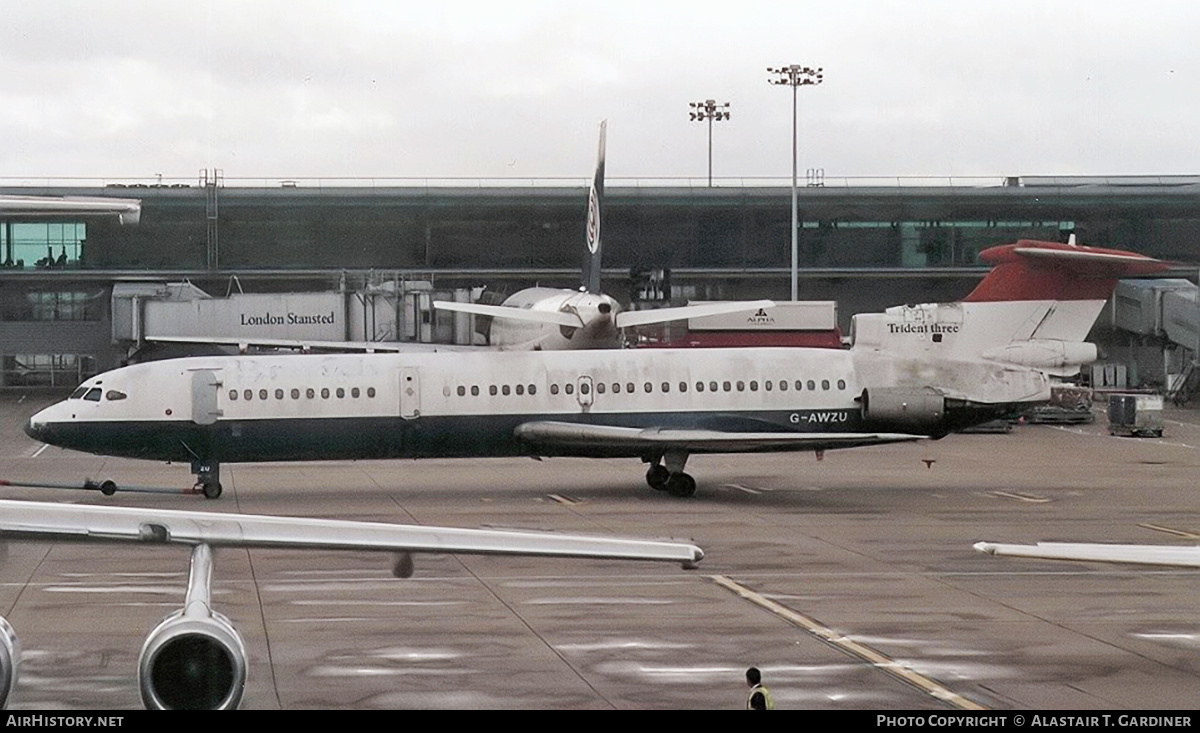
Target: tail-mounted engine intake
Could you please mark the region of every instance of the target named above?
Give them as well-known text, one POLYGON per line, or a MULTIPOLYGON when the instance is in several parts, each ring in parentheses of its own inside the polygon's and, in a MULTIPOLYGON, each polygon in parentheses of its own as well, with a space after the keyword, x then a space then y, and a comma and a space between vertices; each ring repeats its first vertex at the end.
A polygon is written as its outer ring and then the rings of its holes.
POLYGON ((193 549, 185 606, 182 610, 169 616, 148 635, 139 657, 138 674, 142 703, 149 709, 236 709, 242 699, 247 671, 247 657, 243 641, 228 619, 211 609, 212 550, 202 543, 193 549))
POLYGON ((16 684, 20 654, 20 645, 14 630, 6 619, 0 616, 0 709, 6 708, 12 692, 16 684))
POLYGON ((927 389, 875 388, 863 390, 862 399, 862 410, 864 419, 871 423, 881 423, 904 426, 908 428, 936 426, 945 420, 945 399, 941 394, 927 389))

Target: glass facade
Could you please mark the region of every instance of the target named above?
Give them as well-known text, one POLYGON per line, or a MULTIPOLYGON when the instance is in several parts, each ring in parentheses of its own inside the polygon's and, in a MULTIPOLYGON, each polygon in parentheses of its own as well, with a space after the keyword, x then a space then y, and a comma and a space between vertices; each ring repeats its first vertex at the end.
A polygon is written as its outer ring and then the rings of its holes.
POLYGON ((0 229, 0 263, 7 268, 29 268, 46 269, 78 267, 82 258, 87 226, 84 222, 6 222, 0 229))

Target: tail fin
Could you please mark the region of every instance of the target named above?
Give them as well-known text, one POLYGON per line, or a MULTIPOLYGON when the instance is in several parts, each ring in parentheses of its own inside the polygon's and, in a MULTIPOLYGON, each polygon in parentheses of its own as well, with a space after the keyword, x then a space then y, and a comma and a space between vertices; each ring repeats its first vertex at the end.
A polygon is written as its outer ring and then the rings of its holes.
POLYGON ((582 290, 592 293, 600 293, 601 261, 601 211, 604 189, 605 169, 606 121, 601 121, 600 126, 598 157, 594 177, 589 193, 586 229, 586 238, 587 250, 584 260, 582 290))
POLYGON ((855 346, 909 356, 936 355, 943 359, 992 361, 1030 367, 1063 377, 1076 373, 1082 364, 1095 360, 1096 346, 1083 342, 1120 277, 1158 273, 1170 266, 1166 262, 1124 251, 1027 240, 982 251, 980 258, 994 267, 963 302, 891 307, 883 314, 856 316, 851 333, 855 346))

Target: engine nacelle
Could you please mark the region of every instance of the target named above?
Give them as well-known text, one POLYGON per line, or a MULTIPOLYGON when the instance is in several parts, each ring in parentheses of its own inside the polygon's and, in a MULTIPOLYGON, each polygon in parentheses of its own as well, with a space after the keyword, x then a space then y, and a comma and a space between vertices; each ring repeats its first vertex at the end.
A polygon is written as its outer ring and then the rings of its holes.
POLYGON ((945 415, 945 400, 943 396, 930 390, 890 388, 872 388, 862 391, 862 410, 865 421, 916 427, 934 426, 943 422, 945 415))
POLYGON ((0 709, 6 708, 17 680, 20 657, 20 644, 13 628, 6 619, 0 616, 0 709))
POLYGON ((247 658, 243 641, 227 618, 215 611, 206 616, 188 616, 181 611, 167 617, 148 636, 139 655, 138 675, 142 703, 148 709, 236 709, 242 700, 247 672, 247 658))
POLYGON ((981 355, 984 359, 1040 369, 1051 370, 1067 370, 1071 373, 1077 372, 1080 366, 1095 361, 1097 357, 1097 348, 1094 344, 1086 342, 1070 342, 1042 339, 1036 339, 1017 342, 985 351, 981 355))

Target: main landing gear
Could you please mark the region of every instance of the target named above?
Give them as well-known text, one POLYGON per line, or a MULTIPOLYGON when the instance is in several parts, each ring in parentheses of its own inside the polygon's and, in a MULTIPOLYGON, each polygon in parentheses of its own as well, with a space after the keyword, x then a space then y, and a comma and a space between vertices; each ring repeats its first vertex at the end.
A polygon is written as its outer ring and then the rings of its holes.
POLYGON ((693 496, 696 490, 696 482, 689 474, 682 472, 688 457, 688 453, 677 453, 671 452, 662 456, 663 464, 656 460, 651 463, 646 475, 647 482, 650 487, 659 491, 665 491, 673 496, 684 498, 693 496))
POLYGON ((219 478, 219 463, 215 461, 192 461, 192 473, 196 475, 197 480, 192 490, 195 493, 202 493, 208 499, 218 499, 222 493, 222 488, 219 478))

